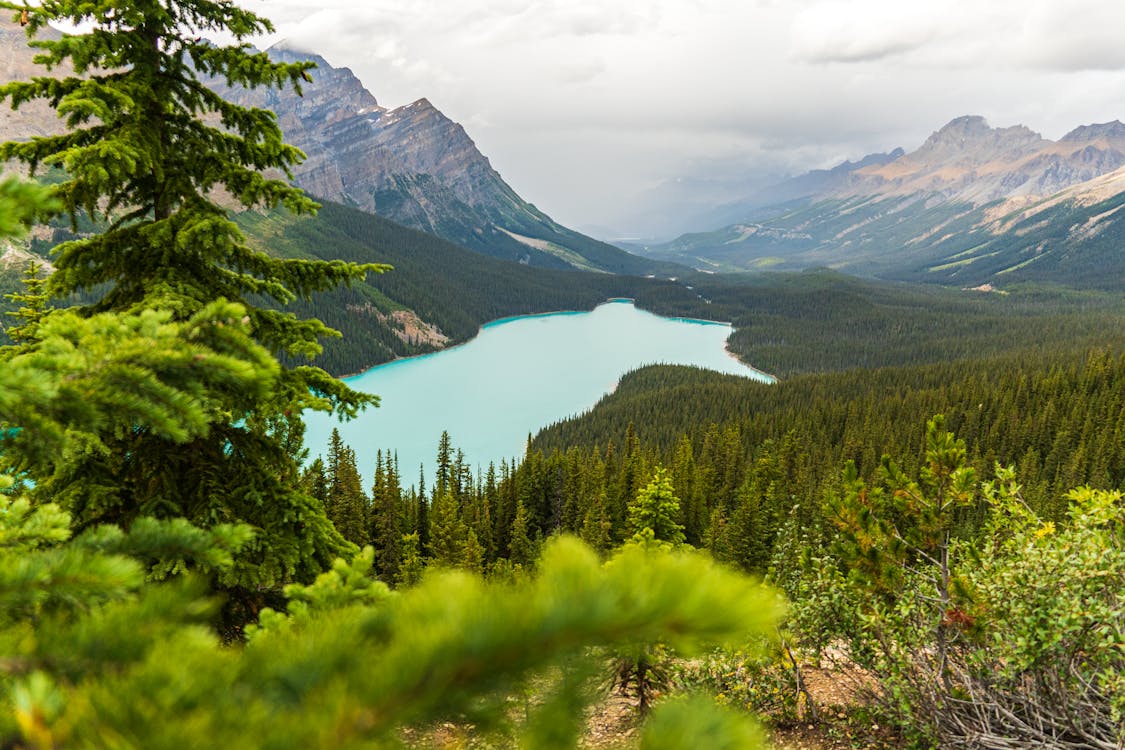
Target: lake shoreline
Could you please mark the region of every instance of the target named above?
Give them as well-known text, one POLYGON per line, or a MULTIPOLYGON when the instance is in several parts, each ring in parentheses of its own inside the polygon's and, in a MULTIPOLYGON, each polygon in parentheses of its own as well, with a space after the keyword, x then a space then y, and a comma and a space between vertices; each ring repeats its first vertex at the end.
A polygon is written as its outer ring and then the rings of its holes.
MULTIPOLYGON (((428 357, 460 347, 472 342, 487 328, 519 320, 560 315, 574 315, 592 312, 596 308, 606 304, 631 304, 639 310, 670 321, 700 324, 728 326, 734 331, 734 322, 676 316, 666 316, 636 305, 636 298, 622 297, 611 297, 587 310, 558 310, 535 313, 528 313, 498 318, 481 324, 473 336, 448 346, 428 352, 404 356, 398 356, 388 361, 373 365, 357 372, 334 376, 345 382, 365 375, 379 368, 424 357, 428 357)), ((771 385, 779 381, 776 376, 765 372, 742 360, 728 348, 724 346, 725 351, 740 364, 767 378, 771 385)))
POLYGON ((345 443, 356 450, 359 465, 373 467, 379 446, 397 455, 407 478, 421 467, 429 485, 438 437, 445 431, 464 454, 467 466, 486 467, 491 461, 522 456, 528 435, 553 422, 587 412, 604 396, 617 390, 621 376, 641 366, 691 366, 742 377, 768 385, 773 377, 741 362, 726 346, 732 326, 657 315, 626 300, 600 304, 592 311, 561 311, 513 317, 481 327, 479 335, 443 350, 388 361, 347 380, 358 391, 380 394, 381 406, 343 424, 325 414, 307 414, 305 442, 311 453, 321 453, 333 429, 338 428, 345 443))

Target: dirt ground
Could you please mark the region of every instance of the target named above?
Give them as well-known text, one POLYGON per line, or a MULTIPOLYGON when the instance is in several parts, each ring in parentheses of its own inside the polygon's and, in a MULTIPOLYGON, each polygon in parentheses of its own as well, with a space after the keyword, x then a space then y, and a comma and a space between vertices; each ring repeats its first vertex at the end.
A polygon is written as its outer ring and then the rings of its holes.
MULTIPOLYGON (((855 709, 861 701, 856 694, 856 686, 863 680, 861 675, 833 670, 805 667, 804 675, 817 712, 816 718, 807 713, 804 721, 770 728, 769 732, 772 745, 778 750, 888 750, 897 746, 894 736, 876 725, 861 722, 855 709)), ((606 750, 636 747, 639 715, 636 698, 615 689, 609 692, 589 717, 581 747, 590 750, 606 750)), ((414 747, 461 749, 487 747, 472 740, 472 733, 462 726, 444 724, 416 734, 408 731, 407 742, 414 747)))

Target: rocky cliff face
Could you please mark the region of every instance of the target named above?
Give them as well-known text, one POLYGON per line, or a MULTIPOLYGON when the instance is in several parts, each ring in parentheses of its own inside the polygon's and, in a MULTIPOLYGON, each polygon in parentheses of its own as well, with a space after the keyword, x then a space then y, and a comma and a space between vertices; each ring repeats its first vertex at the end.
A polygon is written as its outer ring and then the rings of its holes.
POLYGON ((516 194, 503 180, 460 125, 448 118, 425 99, 394 109, 383 108, 348 68, 333 68, 320 56, 279 43, 267 51, 275 59, 288 62, 312 59, 318 66, 299 98, 290 91, 232 90, 217 82, 212 84, 223 96, 241 105, 267 108, 275 112, 287 140, 309 156, 294 172, 297 184, 315 196, 348 204, 439 236, 488 255, 536 265, 632 272, 648 271, 652 263, 564 228, 516 194))
MULTIPOLYGON (((9 11, 0 12, 0 82, 26 80, 43 73, 43 68, 31 62, 35 53, 27 45, 28 39, 22 26, 9 20, 9 11)), ((25 104, 18 110, 12 110, 8 103, 0 103, 0 141, 28 139, 35 136, 56 134, 62 131, 63 123, 44 102, 33 102, 25 104)), ((58 33, 48 29, 40 34, 45 38, 48 34, 58 38, 58 33)))
POLYGON ((425 196, 420 184, 435 182, 449 189, 468 206, 489 204, 488 191, 499 178, 461 127, 447 118, 424 99, 396 109, 384 109, 348 68, 333 68, 321 57, 280 43, 267 50, 273 59, 288 62, 311 60, 317 64, 312 83, 303 85, 303 96, 294 96, 291 91, 230 89, 217 83, 215 88, 238 105, 264 107, 276 112, 286 140, 304 151, 309 158, 294 170, 298 184, 316 196, 349 204, 431 231, 441 220, 438 210, 445 200, 425 196), (404 201, 403 191, 415 200, 404 201))

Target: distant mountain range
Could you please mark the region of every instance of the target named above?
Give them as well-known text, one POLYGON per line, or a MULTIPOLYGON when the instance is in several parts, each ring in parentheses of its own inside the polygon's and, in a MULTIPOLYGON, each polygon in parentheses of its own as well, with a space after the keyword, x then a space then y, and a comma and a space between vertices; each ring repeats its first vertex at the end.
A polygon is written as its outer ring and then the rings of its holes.
POLYGON ((744 219, 714 231, 685 235, 672 242, 640 249, 651 257, 685 263, 702 270, 794 269, 822 265, 862 275, 973 286, 1024 281, 1049 281, 1104 288, 1125 287, 1125 201, 1125 125, 1118 121, 1078 127, 1054 142, 1022 126, 993 129, 981 116, 955 118, 909 154, 899 149, 785 181, 773 188, 771 205, 746 205, 744 219))
MULTIPOLYGON (((432 234, 482 254, 526 265, 640 275, 681 276, 686 265, 703 271, 792 270, 824 266, 859 275, 975 287, 1033 280, 1119 290, 1125 281, 1125 125, 1118 121, 1079 127, 1054 142, 1022 126, 993 128, 980 117, 959 117, 941 128, 911 153, 898 149, 788 179, 738 202, 715 201, 713 231, 690 234, 661 245, 629 247, 636 255, 566 228, 516 194, 479 151, 467 133, 425 99, 392 110, 382 106, 348 68, 335 68, 317 55, 279 43, 268 51, 277 60, 311 59, 319 65, 302 96, 266 89, 232 90, 215 81, 214 88, 239 104, 276 111, 286 138, 309 156, 295 169, 295 182, 314 196, 344 204, 432 234)), ((0 81, 37 74, 22 28, 0 19, 0 81)), ((37 103, 15 112, 0 107, 0 139, 26 138, 56 130, 61 124, 51 111, 37 103)))

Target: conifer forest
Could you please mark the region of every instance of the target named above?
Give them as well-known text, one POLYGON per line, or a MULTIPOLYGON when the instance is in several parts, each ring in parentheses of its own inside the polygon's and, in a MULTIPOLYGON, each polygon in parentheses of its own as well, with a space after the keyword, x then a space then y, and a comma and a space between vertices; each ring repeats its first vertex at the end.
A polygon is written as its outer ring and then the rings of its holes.
POLYGON ((852 277, 825 268, 796 273, 643 277, 534 267, 484 256, 351 207, 314 199, 291 179, 304 154, 287 143, 272 111, 233 104, 207 84, 302 92, 314 63, 277 61, 251 45, 272 23, 230 0, 46 0, 34 5, 0 2, 34 47, 40 74, 0 85, 3 107, 49 106, 66 126, 61 132, 0 143, 0 237, 27 248, 32 261, 0 275, 0 747, 35 749, 505 747, 790 748, 787 732, 811 730, 837 747, 1122 749, 1125 733, 1125 305, 1119 286, 1082 289, 1035 281, 1000 295, 852 277), (470 466, 452 434, 435 435, 432 479, 398 463, 394 444, 377 446, 375 465, 363 465, 337 430, 327 445, 308 445, 302 415, 319 411, 347 420, 379 403, 337 377, 471 339, 486 321, 552 310, 587 310, 615 295, 657 314, 731 321, 730 352, 778 377, 770 384, 687 366, 652 365, 633 370, 589 412, 542 427, 517 459, 470 466), (407 311, 444 332, 442 341, 399 335, 386 321, 407 311), (615 699, 625 700, 620 733, 592 739, 591 727, 615 699), (84 32, 41 34, 60 22, 84 32))

